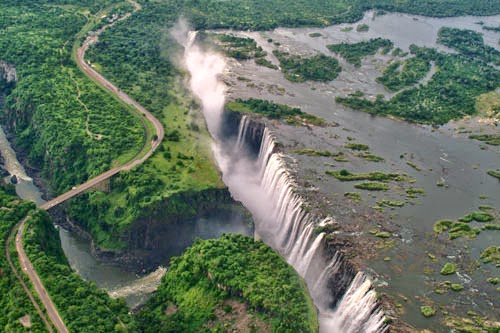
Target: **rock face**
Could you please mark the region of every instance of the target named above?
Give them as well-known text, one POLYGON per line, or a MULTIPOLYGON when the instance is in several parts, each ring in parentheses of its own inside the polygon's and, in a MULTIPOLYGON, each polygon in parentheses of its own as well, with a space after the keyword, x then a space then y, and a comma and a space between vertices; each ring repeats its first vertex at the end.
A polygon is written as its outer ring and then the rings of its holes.
POLYGON ((8 83, 17 81, 17 73, 14 66, 3 61, 0 61, 0 79, 4 80, 8 83))
POLYGON ((253 224, 251 218, 243 207, 234 201, 226 189, 210 189, 199 192, 184 192, 171 196, 143 213, 130 229, 122 233, 121 239, 126 245, 126 249, 120 253, 94 248, 95 255, 105 261, 112 262, 127 269, 138 272, 146 272, 154 269, 159 265, 166 265, 170 257, 174 255, 180 255, 185 248, 191 244, 195 238, 215 238, 225 232, 240 233, 248 235, 253 235, 253 224))

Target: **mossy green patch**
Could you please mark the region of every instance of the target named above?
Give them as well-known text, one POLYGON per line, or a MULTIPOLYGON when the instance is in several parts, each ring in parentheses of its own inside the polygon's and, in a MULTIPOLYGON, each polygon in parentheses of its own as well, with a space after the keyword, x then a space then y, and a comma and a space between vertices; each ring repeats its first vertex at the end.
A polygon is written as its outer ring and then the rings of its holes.
POLYGON ((427 318, 434 316, 436 312, 436 310, 430 306, 421 306, 420 310, 422 315, 427 318))
POLYGON ((500 246, 491 246, 487 248, 480 254, 480 259, 482 259, 483 263, 493 263, 495 266, 500 267, 500 246))
POLYGON ((360 189, 372 191, 387 191, 390 189, 388 185, 384 183, 378 182, 363 182, 354 185, 355 188, 360 189))
POLYGON ((450 275, 456 273, 456 265, 453 263, 446 263, 442 268, 440 272, 440 274, 445 275, 450 275))

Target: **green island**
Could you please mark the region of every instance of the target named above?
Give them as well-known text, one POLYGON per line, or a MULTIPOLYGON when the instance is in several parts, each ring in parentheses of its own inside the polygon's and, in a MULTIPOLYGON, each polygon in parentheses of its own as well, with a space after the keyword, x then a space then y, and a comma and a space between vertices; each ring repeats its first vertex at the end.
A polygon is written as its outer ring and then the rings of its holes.
POLYGON ((404 60, 404 62, 396 61, 389 65, 384 71, 381 77, 376 78, 377 82, 384 85, 388 90, 394 92, 415 84, 419 81, 424 78, 429 71, 431 67, 430 63, 427 60, 415 57, 404 60))
POLYGON ((279 255, 262 243, 241 235, 226 235, 214 240, 196 241, 181 257, 173 258, 170 267, 157 292, 141 311, 137 317, 138 326, 148 332, 171 331, 214 331, 238 329, 241 322, 247 322, 257 331, 288 332, 318 332, 316 310, 306 291, 304 282, 291 267, 282 260, 279 255))
POLYGON ((491 46, 485 45, 482 34, 471 30, 443 27, 438 31, 438 43, 440 43, 451 48, 455 49, 465 55, 496 65, 500 65, 500 52, 491 46))
MULTIPOLYGON (((491 213, 483 211, 478 212, 472 212, 458 219, 458 221, 450 220, 439 220, 434 225, 434 231, 436 234, 440 234, 446 231, 448 232, 448 238, 451 240, 464 236, 470 239, 474 238, 483 231, 487 230, 492 231, 500 230, 500 224, 496 223, 488 223, 496 220, 495 216, 491 213), (472 221, 480 224, 476 226, 471 226, 472 221)), ((488 211, 493 211, 494 207, 489 207, 488 211)))
MULTIPOLYGON (((337 97, 336 101, 354 109, 378 115, 392 115, 412 122, 439 125, 444 124, 453 119, 460 119, 467 115, 473 115, 477 114, 476 105, 476 97, 494 90, 500 85, 500 78, 499 71, 481 61, 462 54, 450 54, 438 52, 434 49, 422 48, 413 45, 409 48, 415 57, 428 61, 433 61, 439 69, 426 84, 406 89, 393 97, 388 101, 384 100, 383 96, 379 96, 373 101, 365 99, 359 96, 337 97)), ((485 139, 494 142, 489 136, 485 139)))
POLYGON ((198 33, 197 38, 201 41, 208 39, 214 42, 218 47, 217 49, 223 52, 227 56, 240 60, 254 59, 255 63, 272 69, 278 69, 278 67, 266 59, 267 54, 268 53, 258 46, 254 39, 250 38, 239 37, 231 34, 208 33, 201 31, 203 32, 198 33))
POLYGON ((338 179, 342 181, 354 181, 365 180, 385 182, 394 181, 402 181, 408 179, 404 175, 397 173, 385 173, 381 172, 361 173, 353 173, 345 169, 342 169, 338 171, 327 170, 325 173, 338 179))
POLYGON ((305 125, 326 126, 327 124, 324 119, 303 112, 300 108, 274 103, 270 101, 251 98, 246 100, 240 99, 226 103, 225 108, 226 112, 248 113, 265 116, 270 119, 276 119, 283 120, 289 124, 294 125, 305 125))
POLYGON ((500 134, 474 134, 469 136, 470 139, 474 139, 485 143, 491 145, 497 146, 500 145, 500 134))
POLYGON ((497 168, 496 172, 495 170, 489 170, 488 169, 487 174, 498 179, 500 179, 500 172, 497 168))
POLYGON ((315 55, 308 58, 282 51, 274 50, 273 53, 279 60, 281 69, 284 74, 286 79, 293 82, 303 82, 308 80, 313 81, 321 81, 325 82, 334 80, 338 75, 342 71, 337 59, 321 54, 315 55))
POLYGON ((338 54, 357 67, 361 67, 361 61, 365 56, 373 55, 377 53, 379 49, 383 49, 383 53, 387 53, 393 48, 393 44, 390 40, 381 38, 376 38, 365 41, 351 44, 343 42, 339 44, 331 44, 326 46, 329 50, 338 54))

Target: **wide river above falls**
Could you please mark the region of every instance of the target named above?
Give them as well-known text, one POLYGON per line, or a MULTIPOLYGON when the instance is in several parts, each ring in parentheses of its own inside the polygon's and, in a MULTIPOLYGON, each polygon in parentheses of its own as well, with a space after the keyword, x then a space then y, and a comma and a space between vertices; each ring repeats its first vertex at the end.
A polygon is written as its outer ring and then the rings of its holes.
MULTIPOLYGON (((453 123, 438 128, 416 125, 351 110, 335 102, 335 96, 346 96, 360 89, 369 98, 381 93, 388 98, 392 95, 375 81, 391 59, 390 55, 379 54, 364 58, 359 69, 339 58, 343 70, 337 79, 328 83, 307 82, 293 83, 286 80, 281 72, 257 65, 252 61, 237 62, 232 60, 223 80, 228 84, 228 98, 259 98, 299 107, 304 111, 338 124, 338 127, 312 128, 275 125, 275 135, 293 159, 292 166, 298 182, 323 199, 324 213, 337 217, 339 223, 359 224, 355 216, 350 220, 337 210, 336 202, 347 192, 355 191, 351 182, 341 182, 325 174, 326 170, 345 169, 356 172, 370 172, 377 171, 406 173, 416 181, 412 186, 425 189, 425 195, 401 208, 386 209, 385 219, 390 219, 395 231, 396 242, 393 248, 381 250, 378 259, 367 263, 367 268, 376 271, 378 291, 391 294, 402 307, 402 318, 419 328, 444 329, 437 321, 443 318, 440 314, 430 320, 420 315, 420 306, 429 302, 455 309, 463 317, 468 309, 498 319, 500 295, 495 286, 485 282, 488 277, 499 277, 497 267, 482 264, 477 268, 471 268, 486 247, 500 244, 499 231, 485 231, 472 240, 459 239, 442 243, 433 234, 433 224, 440 219, 456 219, 478 209, 481 204, 500 208, 500 188, 498 180, 490 176, 485 171, 500 168, 500 149, 467 138, 467 134, 461 134, 458 127, 466 124, 453 123), (373 163, 359 158, 341 163, 330 158, 302 156, 293 153, 293 149, 311 148, 335 152, 343 149, 350 140, 369 145, 371 152, 386 159, 381 163, 373 163), (464 285, 465 289, 460 292, 449 291, 441 295, 434 291, 445 280, 464 285), (438 273, 446 261, 459 262, 459 274, 445 277, 438 273), (427 253, 438 257, 433 262, 427 253), (420 171, 406 163, 416 164, 420 171), (442 187, 435 185, 441 182, 447 185, 442 187)), ((500 33, 486 30, 482 26, 499 26, 500 16, 482 17, 432 18, 396 13, 377 15, 371 10, 359 22, 322 28, 281 28, 264 32, 230 31, 238 35, 253 38, 268 54, 268 59, 278 66, 278 61, 271 53, 276 49, 307 56, 320 52, 332 56, 326 45, 344 42, 352 43, 379 37, 390 39, 395 46, 407 51, 411 44, 437 48, 446 52, 450 50, 436 43, 438 30, 445 26, 474 30, 482 33, 486 44, 500 50, 500 33), (356 26, 363 23, 369 26, 368 32, 356 32, 356 26), (319 32, 319 37, 309 36, 319 32)), ((404 200, 404 194, 393 192, 373 194, 361 191, 363 206, 375 206, 378 199, 404 200)), ((499 131, 490 125, 475 123, 473 130, 499 131)), ((356 205, 351 210, 361 210, 356 205)))

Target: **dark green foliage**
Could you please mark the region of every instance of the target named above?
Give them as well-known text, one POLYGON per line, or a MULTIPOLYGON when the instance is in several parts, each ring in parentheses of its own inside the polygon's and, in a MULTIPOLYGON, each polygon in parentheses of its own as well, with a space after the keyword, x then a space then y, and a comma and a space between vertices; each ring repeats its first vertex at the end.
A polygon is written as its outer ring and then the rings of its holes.
POLYGON ((492 47, 484 44, 482 34, 471 30, 464 30, 456 28, 443 27, 439 30, 438 37, 438 42, 449 47, 457 50, 467 56, 481 60, 489 63, 490 62, 496 65, 500 65, 500 52, 492 47))
POLYGON ((476 97, 482 94, 493 90, 500 85, 500 76, 498 71, 484 63, 459 54, 448 54, 440 53, 433 49, 420 48, 411 46, 412 53, 418 57, 427 61, 434 61, 439 69, 426 85, 407 89, 393 97, 390 101, 379 99, 371 101, 362 98, 352 97, 343 98, 337 96, 336 101, 354 109, 380 115, 393 115, 414 122, 432 124, 443 124, 452 119, 456 119, 475 114, 475 107, 476 97))
POLYGON ((376 182, 372 182, 366 181, 368 182, 359 183, 354 185, 355 188, 360 189, 372 191, 387 191, 390 189, 388 185, 384 183, 376 182))
POLYGON ((488 169, 487 174, 498 179, 500 179, 500 172, 497 168, 497 171, 493 170, 489 170, 488 169))
POLYGON ((264 57, 268 54, 251 38, 238 37, 230 34, 213 34, 208 35, 218 41, 227 56, 242 60, 247 59, 260 58, 264 57))
POLYGON ((170 267, 154 297, 150 300, 139 314, 138 321, 140 328, 147 332, 198 331, 211 321, 218 319, 214 313, 214 309, 222 304, 224 300, 233 299, 244 302, 249 310, 266 322, 271 324, 271 332, 318 332, 316 311, 310 300, 303 282, 297 274, 278 254, 262 243, 241 235, 224 235, 218 239, 203 241, 199 240, 180 257, 173 258, 170 267), (167 310, 174 308, 174 312, 167 310), (172 313, 165 315, 166 311, 172 313))
POLYGON ((491 26, 483 26, 482 28, 485 30, 495 31, 496 32, 500 32, 500 26, 495 27, 491 26))
POLYGON ((370 173, 352 173, 345 169, 343 169, 339 171, 333 171, 327 170, 325 173, 334 177, 342 181, 349 181, 368 180, 373 181, 388 182, 392 180, 397 181, 406 179, 401 174, 395 173, 372 172, 370 173))
POLYGON ((84 5, 88 5, 92 8, 100 8, 111 1, 80 1, 54 1, 51 5, 43 4, 47 1, 29 1, 13 4, 9 1, 0 3, 0 41, 1 59, 14 65, 17 71, 18 81, 5 101, 2 123, 16 135, 16 144, 28 154, 29 163, 42 170, 42 175, 48 179, 56 192, 60 193, 108 169, 116 159, 125 154, 134 154, 141 148, 144 138, 144 131, 141 125, 127 109, 90 81, 81 73, 71 59, 71 53, 75 34, 86 24, 86 18, 79 13, 87 9, 84 5), (86 133, 87 123, 89 131, 95 136, 86 133), (65 3, 69 6, 57 6, 65 3), (95 139, 98 134, 101 138, 95 139))
POLYGON ((274 50, 273 53, 278 59, 280 61, 280 65, 286 79, 293 82, 303 82, 308 80, 315 81, 321 81, 325 82, 334 80, 342 70, 338 63, 337 59, 321 54, 316 55, 309 58, 305 58, 298 55, 292 55, 287 52, 285 52, 274 50))
POLYGON ((457 0, 442 1, 432 0, 414 0, 406 1, 384 0, 356 0, 352 1, 342 0, 299 0, 295 1, 279 0, 270 2, 265 0, 237 0, 229 1, 194 0, 176 1, 165 1, 165 6, 182 7, 181 11, 194 25, 196 29, 219 28, 232 28, 240 30, 268 30, 281 26, 295 27, 304 26, 325 26, 345 22, 354 22, 360 19, 364 10, 377 8, 385 10, 441 17, 448 16, 456 16, 468 14, 473 15, 492 15, 500 13, 500 6, 496 0, 471 1, 457 0))
POLYGON ((379 49, 383 48, 389 50, 393 47, 393 43, 390 40, 381 38, 369 39, 371 40, 351 44, 345 42, 338 44, 331 44, 326 47, 331 51, 339 54, 349 62, 353 64, 357 67, 361 67, 361 60, 365 57, 369 55, 374 55, 379 49))
POLYGON ((474 221, 478 222, 482 222, 482 223, 491 221, 495 219, 494 216, 488 213, 484 212, 473 212, 471 213, 466 215, 460 218, 459 221, 464 222, 470 222, 474 221))
POLYGON ((394 62, 385 69, 382 76, 377 78, 376 81, 384 85, 389 91, 397 91, 409 86, 416 84, 420 80, 428 73, 431 67, 430 62, 424 59, 416 57, 406 59, 402 65, 399 61, 394 62))
POLYGON ((292 107, 286 105, 274 103, 270 101, 251 98, 247 100, 238 99, 235 101, 226 103, 225 107, 227 111, 231 112, 260 114, 270 119, 281 119, 286 121, 290 124, 299 125, 303 123, 320 126, 325 126, 326 122, 321 118, 302 112, 300 108, 292 107))
MULTIPOLYGON (((7 332, 45 332, 46 329, 31 302, 12 271, 7 261, 5 253, 5 244, 10 232, 11 228, 22 219, 31 210, 35 208, 34 204, 30 202, 21 201, 15 194, 14 188, 0 185, 0 288, 0 331, 7 332), (30 318, 33 325, 31 330, 23 327, 18 319, 26 314, 30 315, 30 318)), ((13 259, 16 258, 16 254, 12 254, 13 259)))
POLYGON ((301 155, 314 156, 332 157, 336 157, 344 154, 341 152, 333 153, 329 151, 312 149, 310 148, 306 148, 304 149, 297 149, 293 150, 293 152, 301 155))
POLYGON ((366 144, 353 143, 349 143, 345 145, 345 148, 351 149, 352 150, 365 151, 369 150, 369 146, 365 145, 366 144))
POLYGON ((27 223, 23 241, 25 250, 51 297, 68 328, 72 332, 103 332, 126 331, 128 326, 133 324, 132 319, 128 313, 128 309, 123 299, 112 299, 102 290, 97 288, 93 282, 83 281, 78 274, 71 270, 62 251, 58 234, 45 211, 37 211, 32 213, 27 223))
POLYGON ((470 135, 469 138, 472 139, 478 140, 490 145, 494 145, 496 146, 500 145, 500 134, 472 134, 474 135, 470 135))

